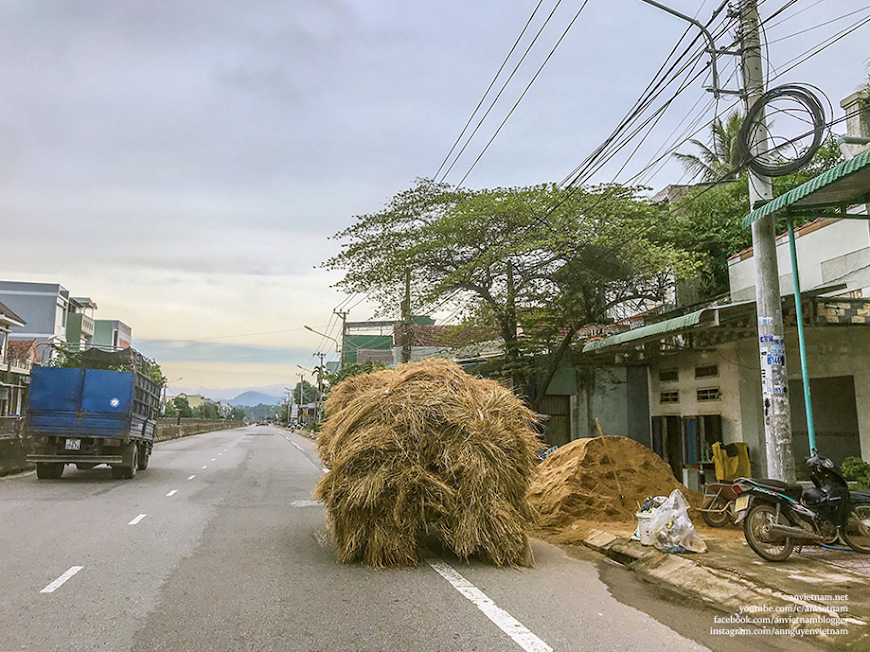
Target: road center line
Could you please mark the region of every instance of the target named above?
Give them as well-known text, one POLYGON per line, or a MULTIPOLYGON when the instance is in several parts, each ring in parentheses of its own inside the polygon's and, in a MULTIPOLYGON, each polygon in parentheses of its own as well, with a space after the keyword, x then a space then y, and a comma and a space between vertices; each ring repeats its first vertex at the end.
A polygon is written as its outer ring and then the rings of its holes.
POLYGON ((73 566, 63 573, 63 574, 40 591, 40 593, 52 593, 78 572, 84 568, 83 566, 73 566))
POLYGON ((207 468, 207 465, 205 465, 200 468, 205 469, 207 468))
POLYGON ((426 558, 427 563, 475 606, 516 643, 527 652, 553 652, 552 648, 535 635, 507 612, 500 608, 488 597, 445 562, 431 558, 426 558))
POLYGON ((188 480, 191 480, 197 476, 194 474, 190 476, 186 479, 188 480))
POLYGON ((177 493, 177 490, 172 490, 166 494, 166 497, 170 497, 177 493))
POLYGON ((212 458, 211 461, 212 462, 216 461, 216 458, 212 458))
POLYGON ((146 517, 146 514, 140 514, 128 523, 128 525, 137 525, 140 521, 146 517))

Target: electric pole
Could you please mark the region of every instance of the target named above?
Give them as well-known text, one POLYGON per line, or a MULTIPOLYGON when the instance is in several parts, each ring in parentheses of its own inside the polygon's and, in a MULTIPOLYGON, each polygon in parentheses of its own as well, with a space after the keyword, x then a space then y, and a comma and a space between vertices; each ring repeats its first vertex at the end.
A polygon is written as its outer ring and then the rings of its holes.
POLYGON ((322 377, 325 353, 321 352, 314 353, 320 358, 320 363, 316 369, 317 379, 317 399, 315 402, 315 421, 319 422, 321 418, 323 387, 322 377))
POLYGON ((342 321, 341 349, 340 356, 340 369, 343 369, 345 365, 346 355, 345 353, 346 349, 346 321, 349 311, 344 311, 334 310, 334 312, 342 321))
MULTIPOLYGON (((756 276, 756 299, 761 377, 765 451, 766 455, 766 477, 794 483, 795 475, 792 447, 791 419, 785 356, 784 331, 776 251, 774 217, 769 215, 752 223, 752 237, 756 276)), ((739 5, 742 66, 747 113, 764 92, 764 75, 759 34, 759 19, 756 0, 742 0, 739 5)), ((766 202, 773 199, 771 179, 748 169, 750 211, 756 207, 756 202, 766 202)), ((762 108, 751 146, 751 153, 756 156, 767 151, 767 128, 765 114, 762 108)))
POLYGON ((402 351, 401 358, 403 363, 411 362, 412 344, 412 328, 411 305, 411 273, 410 269, 406 269, 405 280, 405 297, 401 304, 402 322, 402 351))

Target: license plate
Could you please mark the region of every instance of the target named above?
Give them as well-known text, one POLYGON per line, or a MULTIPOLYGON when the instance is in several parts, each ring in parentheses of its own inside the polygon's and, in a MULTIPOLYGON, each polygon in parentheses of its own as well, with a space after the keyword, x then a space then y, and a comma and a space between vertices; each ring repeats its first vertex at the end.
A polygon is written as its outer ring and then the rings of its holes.
POLYGON ((81 450, 81 439, 65 439, 65 450, 81 450))
POLYGON ((741 496, 737 498, 735 505, 735 511, 740 511, 744 510, 748 507, 749 501, 749 496, 741 496))

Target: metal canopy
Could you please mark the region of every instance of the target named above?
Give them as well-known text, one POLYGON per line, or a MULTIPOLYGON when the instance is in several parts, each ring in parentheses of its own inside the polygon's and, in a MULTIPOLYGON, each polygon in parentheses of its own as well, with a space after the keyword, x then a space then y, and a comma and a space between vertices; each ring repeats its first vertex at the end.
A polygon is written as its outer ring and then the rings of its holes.
POLYGON ((712 323, 716 321, 716 310, 706 308, 688 314, 630 330, 586 343, 581 352, 588 353, 622 344, 638 345, 646 341, 658 339, 663 335, 674 335, 692 329, 703 322, 712 323))
POLYGON ((840 214, 825 215, 831 217, 859 217, 852 215, 846 216, 846 208, 852 205, 870 202, 870 149, 850 160, 846 161, 754 210, 745 217, 742 224, 746 229, 754 222, 777 211, 784 211, 790 214, 811 213, 816 215, 836 209, 841 210, 840 214))

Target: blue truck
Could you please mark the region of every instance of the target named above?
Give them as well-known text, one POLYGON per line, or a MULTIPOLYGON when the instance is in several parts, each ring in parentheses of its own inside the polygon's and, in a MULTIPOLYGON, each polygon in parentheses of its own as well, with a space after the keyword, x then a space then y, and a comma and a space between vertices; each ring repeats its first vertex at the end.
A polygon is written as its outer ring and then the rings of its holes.
POLYGON ((26 460, 35 463, 38 479, 59 479, 66 464, 75 464, 78 469, 89 469, 101 464, 111 465, 113 478, 133 479, 137 471, 147 468, 155 437, 161 386, 147 375, 147 360, 131 349, 114 353, 92 349, 82 353, 83 368, 55 367, 36 367, 32 372, 25 428, 34 445, 26 460))

